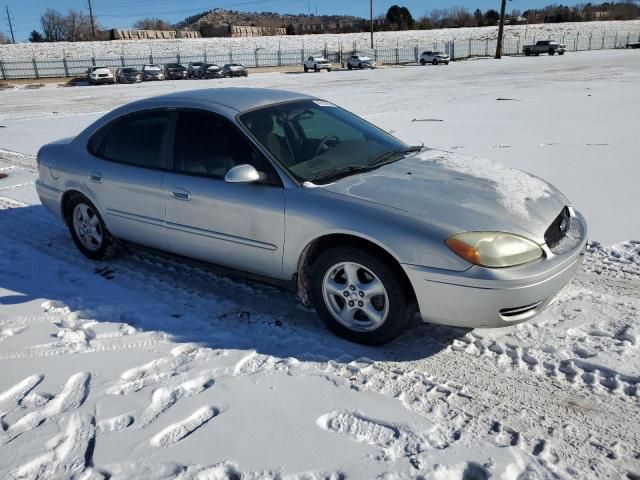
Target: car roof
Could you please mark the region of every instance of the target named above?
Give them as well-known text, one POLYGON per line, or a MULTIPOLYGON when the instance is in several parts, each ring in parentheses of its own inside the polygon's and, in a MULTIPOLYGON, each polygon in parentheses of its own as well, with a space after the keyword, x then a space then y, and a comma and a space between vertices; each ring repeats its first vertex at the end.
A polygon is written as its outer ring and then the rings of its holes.
POLYGON ((258 88, 230 87, 228 88, 217 88, 201 89, 172 93, 154 97, 136 102, 139 106, 143 106, 148 103, 150 107, 156 107, 162 104, 163 100, 183 100, 217 104, 222 105, 237 111, 242 112, 276 103, 298 100, 310 99, 317 98, 305 94, 282 90, 258 88))

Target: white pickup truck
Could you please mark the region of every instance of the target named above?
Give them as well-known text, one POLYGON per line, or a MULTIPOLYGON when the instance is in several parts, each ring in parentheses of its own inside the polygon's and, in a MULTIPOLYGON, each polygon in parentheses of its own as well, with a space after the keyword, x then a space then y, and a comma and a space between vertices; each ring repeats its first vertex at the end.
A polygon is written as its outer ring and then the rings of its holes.
POLYGON ((331 63, 323 57, 319 56, 310 56, 303 62, 304 71, 307 72, 310 70, 314 70, 315 72, 319 72, 320 70, 325 69, 329 72, 331 71, 332 67, 331 63))
POLYGON ((543 41, 537 41, 535 45, 526 45, 523 47, 523 51, 526 56, 534 55, 538 56, 541 53, 548 53, 549 55, 553 55, 557 53, 562 56, 565 52, 566 46, 555 41, 549 40, 545 40, 543 41))

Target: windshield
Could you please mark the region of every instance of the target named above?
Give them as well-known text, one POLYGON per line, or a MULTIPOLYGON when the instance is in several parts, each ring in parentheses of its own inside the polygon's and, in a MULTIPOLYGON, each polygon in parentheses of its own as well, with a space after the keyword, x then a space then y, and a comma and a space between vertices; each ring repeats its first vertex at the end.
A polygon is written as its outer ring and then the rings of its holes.
POLYGON ((377 168, 380 160, 389 160, 394 153, 406 150, 407 145, 357 116, 328 102, 320 100, 300 100, 261 108, 242 114, 239 119, 262 145, 268 150, 300 181, 322 182, 329 181, 333 174, 348 174, 357 170, 377 168))
POLYGON ((123 71, 121 72, 126 73, 135 73, 138 71, 134 68, 125 68, 121 70, 123 71))

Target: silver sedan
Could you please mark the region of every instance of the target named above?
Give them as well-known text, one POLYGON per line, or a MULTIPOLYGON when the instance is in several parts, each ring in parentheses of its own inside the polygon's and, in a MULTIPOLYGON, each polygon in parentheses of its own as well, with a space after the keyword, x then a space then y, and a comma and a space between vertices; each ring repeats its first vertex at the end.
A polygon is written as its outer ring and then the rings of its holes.
POLYGON ((181 92, 134 102, 110 112, 75 137, 44 145, 38 153, 39 178, 35 184, 43 205, 65 222, 78 249, 91 259, 102 260, 116 253, 120 242, 126 241, 288 282, 335 333, 364 344, 382 344, 401 334, 418 311, 423 321, 468 327, 502 327, 529 320, 548 306, 573 276, 581 262, 586 243, 586 222, 561 193, 544 181, 517 170, 424 147, 412 147, 332 103, 302 94, 266 89, 232 88, 181 92))

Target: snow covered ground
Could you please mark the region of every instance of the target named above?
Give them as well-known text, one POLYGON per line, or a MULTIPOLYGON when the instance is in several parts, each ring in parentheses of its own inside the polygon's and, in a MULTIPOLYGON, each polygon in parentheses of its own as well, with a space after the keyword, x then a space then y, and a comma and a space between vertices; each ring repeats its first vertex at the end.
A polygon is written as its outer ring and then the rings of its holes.
POLYGON ((547 57, 468 61, 439 67, 404 67, 368 71, 301 74, 267 73, 240 79, 69 88, 13 89, 0 92, 0 172, 9 175, 0 181, 0 478, 162 479, 259 478, 407 478, 452 479, 640 478, 640 224, 638 214, 640 96, 634 94, 640 81, 640 58, 635 51, 606 51, 547 57), (35 151, 45 142, 76 133, 104 112, 131 100, 170 91, 225 85, 248 85, 305 91, 341 104, 407 141, 492 160, 531 171, 560 187, 590 222, 592 241, 583 268, 556 304, 533 322, 500 330, 467 330, 427 325, 417 326, 387 347, 371 348, 350 344, 329 334, 311 311, 301 307, 292 294, 270 287, 222 276, 214 270, 138 249, 128 249, 111 262, 92 262, 79 255, 63 226, 42 208, 33 189, 35 151))
MULTIPOLYGON (((151 53, 157 56, 174 55, 179 52, 182 56, 200 55, 207 49, 209 53, 232 51, 252 51, 256 49, 277 50, 321 49, 326 48, 337 51, 341 46, 347 51, 355 45, 366 48, 370 47, 370 37, 368 32, 349 34, 325 34, 290 36, 164 40, 132 41, 111 41, 91 42, 21 43, 0 46, 0 53, 5 61, 30 59, 89 58, 93 57, 100 58, 124 55, 146 57, 151 53)), ((522 25, 507 26, 505 32, 506 38, 518 38, 529 41, 552 38, 562 42, 563 36, 572 37, 576 35, 586 38, 591 34, 595 37, 618 35, 622 39, 629 34, 632 41, 637 41, 640 34, 640 19, 629 21, 607 21, 522 25)), ((497 38, 497 27, 469 27, 465 28, 426 30, 414 30, 395 32, 381 32, 375 34, 375 48, 413 47, 417 45, 423 47, 453 40, 481 40, 497 38)))

